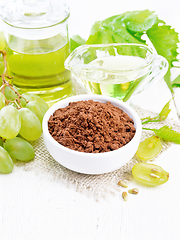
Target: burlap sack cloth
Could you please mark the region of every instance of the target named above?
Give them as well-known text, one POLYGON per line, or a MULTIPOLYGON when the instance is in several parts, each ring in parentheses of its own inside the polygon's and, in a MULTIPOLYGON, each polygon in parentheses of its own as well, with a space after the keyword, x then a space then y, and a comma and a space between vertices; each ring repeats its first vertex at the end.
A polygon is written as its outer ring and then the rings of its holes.
MULTIPOLYGON (((54 160, 51 156, 47 150, 43 140, 43 135, 38 140, 33 143, 35 151, 35 157, 33 161, 25 163, 19 162, 15 164, 27 171, 35 171, 42 178, 47 178, 53 181, 63 181, 68 187, 75 186, 77 190, 86 194, 89 196, 94 195, 97 200, 102 197, 104 198, 108 197, 108 195, 117 193, 117 192, 122 190, 120 186, 116 183, 121 179, 128 183, 132 177, 132 168, 138 161, 137 157, 135 156, 125 165, 119 169, 110 173, 103 174, 97 175, 93 175, 81 174, 70 170, 64 167, 54 160)), ((171 119, 168 119, 163 122, 159 122, 146 124, 146 127, 153 128, 160 128, 165 124, 173 127, 173 130, 180 131, 180 123, 176 122, 171 119)), ((157 114, 134 106, 135 109, 140 117, 141 118, 150 116, 152 117, 157 115, 157 114)), ((80 86, 76 82, 74 85, 75 87, 73 91, 74 94, 80 94, 84 93, 80 86)), ((153 131, 147 131, 143 130, 142 134, 141 141, 147 137, 153 135, 153 131)), ((161 153, 167 149, 171 144, 170 142, 164 141, 162 143, 163 147, 161 153)))

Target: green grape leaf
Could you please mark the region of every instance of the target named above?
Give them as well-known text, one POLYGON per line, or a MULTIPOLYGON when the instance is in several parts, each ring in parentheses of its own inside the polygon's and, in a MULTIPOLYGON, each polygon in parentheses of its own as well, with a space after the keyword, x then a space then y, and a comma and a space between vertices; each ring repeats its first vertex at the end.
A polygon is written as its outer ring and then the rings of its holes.
POLYGON ((70 39, 70 50, 71 52, 76 48, 81 45, 85 44, 86 40, 85 40, 78 35, 73 35, 70 39))
POLYGON ((128 32, 127 28, 125 26, 121 26, 121 28, 117 29, 113 32, 112 37, 115 43, 136 43, 141 44, 145 41, 141 41, 141 40, 136 38, 134 34, 134 36, 128 32))
POLYGON ((123 24, 124 26, 124 19, 126 19, 126 18, 130 12, 126 12, 124 13, 119 15, 115 15, 105 19, 104 20, 95 22, 92 27, 90 33, 90 37, 92 34, 92 36, 96 34, 97 32, 101 30, 102 26, 103 27, 111 26, 113 28, 110 30, 114 31, 114 28, 120 28, 123 24))
POLYGON ((177 49, 177 43, 179 43, 178 34, 171 26, 165 25, 154 24, 147 32, 147 34, 150 40, 154 46, 158 54, 161 55, 166 58, 170 65, 172 66, 172 62, 177 60, 176 58, 178 54, 177 49))
POLYGON ((142 124, 153 122, 155 122, 164 121, 168 116, 171 111, 170 106, 169 108, 170 102, 172 99, 170 99, 165 105, 162 109, 160 113, 155 117, 153 117, 153 118, 149 116, 149 117, 142 118, 141 121, 142 119, 142 124))
POLYGON ((159 137, 165 140, 174 142, 175 143, 180 144, 180 133, 176 131, 172 130, 172 127, 170 127, 166 125, 164 126, 159 129, 147 129, 150 130, 154 131, 155 134, 159 137))
POLYGON ((120 27, 123 23, 124 24, 125 19, 127 18, 130 13, 131 15, 131 12, 124 12, 124 13, 117 15, 115 15, 105 19, 106 20, 101 21, 101 24, 104 26, 108 26, 106 25, 113 24, 114 26, 118 25, 117 26, 119 25, 120 27))
POLYGON ((144 43, 145 41, 141 39, 140 34, 136 35, 129 32, 126 26, 125 22, 131 12, 125 12, 125 13, 118 15, 113 16, 102 21, 94 22, 96 23, 92 26, 90 35, 86 43, 86 44, 107 43, 144 43))
POLYGON ((125 21, 126 23, 127 29, 133 32, 142 32, 146 31, 152 27, 157 21, 157 17, 154 13, 154 12, 147 10, 143 10, 145 11, 134 11, 130 13, 127 17, 125 21))
POLYGON ((180 87, 180 75, 178 75, 173 81, 172 83, 172 87, 180 87))
POLYGON ((170 68, 171 68, 169 64, 168 70, 164 77, 164 79, 171 92, 173 92, 173 89, 171 79, 171 75, 170 68))
POLYGON ((172 92, 173 92, 172 85, 170 77, 171 76, 170 69, 173 65, 172 64, 173 61, 177 61, 177 54, 178 56, 177 47, 178 49, 177 43, 179 43, 178 34, 174 29, 167 25, 163 24, 164 25, 155 24, 147 31, 147 35, 155 48, 158 54, 166 58, 169 63, 169 68, 166 74, 165 73, 164 79, 168 86, 171 91, 172 92))
POLYGON ((111 30, 106 27, 104 27, 102 26, 94 35, 90 35, 89 39, 86 42, 86 44, 101 44, 101 43, 105 44, 109 43, 113 43, 112 34, 111 30))
POLYGON ((100 21, 96 21, 98 22, 95 22, 91 28, 91 30, 90 35, 94 35, 95 34, 100 30, 102 26, 102 22, 100 21))
POLYGON ((171 99, 170 101, 168 101, 161 111, 158 116, 160 121, 164 121, 168 116, 171 110, 169 107, 171 99))

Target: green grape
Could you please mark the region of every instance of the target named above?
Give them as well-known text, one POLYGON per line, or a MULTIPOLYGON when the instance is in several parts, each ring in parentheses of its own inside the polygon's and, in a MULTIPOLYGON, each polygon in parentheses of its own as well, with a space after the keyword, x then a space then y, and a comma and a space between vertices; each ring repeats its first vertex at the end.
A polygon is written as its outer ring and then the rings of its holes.
POLYGON ((5 89, 4 94, 7 100, 11 100, 12 101, 16 99, 17 97, 17 95, 10 87, 6 86, 5 89))
POLYGON ((0 146, 0 172, 6 174, 11 173, 13 169, 14 165, 13 161, 12 160, 12 159, 8 153, 4 148, 0 146))
POLYGON ((0 111, 0 136, 6 139, 11 139, 15 137, 16 137, 20 130, 21 126, 21 121, 19 113, 17 109, 11 105, 10 105, 3 107, 0 111))
POLYGON ((26 107, 27 103, 25 99, 24 98, 20 98, 20 100, 22 107, 26 107))
POLYGON ((30 109, 35 115, 36 113, 36 115, 39 119, 42 124, 42 122, 43 118, 46 112, 46 110, 42 107, 41 103, 40 103, 36 101, 29 101, 31 102, 27 103, 26 108, 30 109))
POLYGON ((48 106, 46 102, 43 100, 45 99, 43 99, 37 95, 35 94, 25 93, 21 95, 27 100, 30 101, 36 101, 40 103, 42 108, 43 108, 44 111, 47 111, 49 107, 48 106))
POLYGON ((146 163, 141 162, 134 165, 132 169, 132 173, 135 179, 142 183, 143 184, 150 186, 155 186, 163 184, 168 181, 169 177, 169 173, 167 172, 159 166, 154 164, 146 163))
POLYGON ((5 105, 5 98, 2 92, 0 92, 0 111, 5 105))
POLYGON ((32 141, 37 140, 40 136, 42 132, 41 124, 39 119, 38 118, 32 111, 27 108, 21 108, 19 111, 20 116, 21 120, 21 128, 19 132, 20 135, 27 140, 32 141))
POLYGON ((17 137, 16 137, 12 139, 10 139, 5 141, 4 146, 5 150, 9 153, 10 156, 18 160, 23 161, 29 161, 33 159, 35 155, 34 149, 33 148, 31 144, 30 144, 25 140, 21 138, 17 137))
MULTIPOLYGON (((7 100, 9 100, 13 101, 18 98, 17 94, 9 87, 7 85, 5 88, 4 94, 7 100)), ((24 107, 25 107, 27 103, 25 99, 24 98, 20 98, 20 102, 23 108, 24 107)), ((13 87, 17 92, 17 90, 13 85, 13 87)))
MULTIPOLYGON (((20 102, 23 108, 24 107, 25 107, 27 103, 27 101, 22 97, 20 97, 20 102)), ((13 100, 18 97, 16 93, 11 89, 11 93, 12 92, 10 100, 13 100)), ((18 90, 15 86, 13 86, 14 90, 19 93, 18 90)))
POLYGON ((147 161, 152 159, 156 157, 160 152, 162 148, 162 145, 160 140, 159 137, 155 136, 152 136, 145 139, 145 140, 140 143, 137 151, 136 154, 142 161, 147 161))

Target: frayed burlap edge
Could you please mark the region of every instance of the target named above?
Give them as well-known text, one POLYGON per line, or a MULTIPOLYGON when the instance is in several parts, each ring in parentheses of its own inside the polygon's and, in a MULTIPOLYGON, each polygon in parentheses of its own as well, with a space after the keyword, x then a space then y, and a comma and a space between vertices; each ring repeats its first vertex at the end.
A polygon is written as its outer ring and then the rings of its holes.
MULTIPOLYGON (((35 157, 33 161, 24 163, 20 162, 15 163, 17 166, 22 168, 27 171, 33 171, 37 174, 42 178, 47 178, 52 181, 63 181, 67 187, 75 187, 77 191, 85 193, 88 196, 94 196, 97 200, 101 198, 106 198, 110 195, 114 195, 123 189, 117 184, 119 180, 124 180, 128 184, 132 177, 132 167, 139 161, 135 155, 129 162, 119 169, 110 173, 95 175, 81 174, 70 170, 64 167, 54 160, 51 156, 47 150, 43 140, 43 135, 38 140, 32 143, 34 147, 35 151, 35 157)), ((163 122, 159 122, 147 124, 146 127, 156 128, 160 128, 165 124, 173 127, 173 130, 180 131, 180 124, 170 119, 168 119, 163 122)), ((137 112, 141 118, 149 116, 155 116, 156 114, 140 108, 138 107, 134 107, 137 112)), ((154 134, 152 131, 143 130, 141 138, 141 141, 150 136, 154 134)), ((163 148, 160 154, 170 147, 171 143, 163 140, 162 144, 163 148)))

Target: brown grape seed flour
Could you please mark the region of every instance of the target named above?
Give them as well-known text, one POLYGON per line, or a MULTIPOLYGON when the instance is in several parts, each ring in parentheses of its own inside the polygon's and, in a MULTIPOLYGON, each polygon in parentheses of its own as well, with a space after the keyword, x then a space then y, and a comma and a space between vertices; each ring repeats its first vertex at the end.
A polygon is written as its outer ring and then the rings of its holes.
POLYGON ((52 136, 56 141, 64 146, 74 150, 82 152, 95 153, 107 152, 110 151, 115 150, 127 144, 133 137, 136 131, 133 120, 121 109, 113 105, 109 102, 104 103, 96 101, 90 100, 86 100, 84 101, 70 102, 67 107, 57 109, 54 113, 50 118, 48 122, 48 127, 49 131, 52 136))

